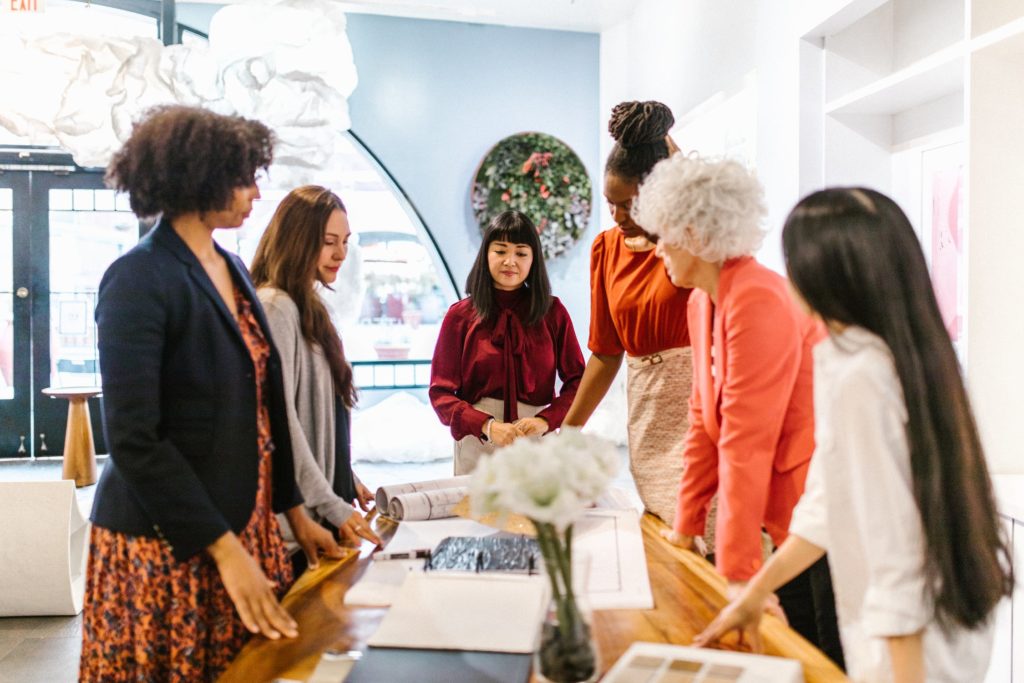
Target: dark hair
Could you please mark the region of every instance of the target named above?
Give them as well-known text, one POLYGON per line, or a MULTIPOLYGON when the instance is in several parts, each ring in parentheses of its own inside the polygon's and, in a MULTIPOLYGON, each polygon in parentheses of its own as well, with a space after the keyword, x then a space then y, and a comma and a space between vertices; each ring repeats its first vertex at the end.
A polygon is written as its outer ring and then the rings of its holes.
POLYGON ((626 180, 641 182, 656 164, 670 155, 666 137, 675 121, 671 111, 666 105, 656 101, 631 101, 620 103, 613 108, 608 127, 611 135, 616 142, 607 159, 605 172, 626 180))
POLYGON ((129 193, 130 207, 137 216, 144 218, 163 213, 168 219, 191 212, 218 211, 229 205, 234 189, 252 185, 259 170, 268 168, 272 160, 274 137, 272 131, 262 123, 237 116, 225 116, 200 108, 175 105, 153 107, 134 126, 130 136, 108 165, 106 179, 108 186, 129 193))
POLYGON ((787 218, 783 233, 783 250, 790 280, 809 306, 827 322, 860 326, 880 337, 891 350, 909 418, 906 427, 915 500, 921 516, 925 540, 925 575, 939 624, 974 628, 984 623, 1000 598, 1011 594, 1014 581, 1008 547, 999 525, 992 487, 978 433, 951 340, 946 332, 917 236, 905 214, 889 197, 864 188, 837 188, 817 192, 800 201, 787 218))
POLYGON ((343 202, 336 194, 320 186, 309 185, 293 189, 279 204, 257 247, 251 268, 251 275, 256 287, 272 286, 287 293, 298 309, 302 335, 307 343, 319 345, 329 363, 335 390, 348 408, 353 407, 357 397, 352 368, 346 360, 342 342, 325 306, 314 288, 314 282, 319 279, 318 262, 324 244, 326 224, 334 210, 346 212, 343 202))
POLYGON ((524 284, 529 293, 529 307, 526 322, 527 326, 535 324, 545 316, 551 305, 552 295, 537 229, 533 223, 523 212, 508 209, 494 217, 486 230, 479 250, 466 282, 466 290, 479 317, 485 321, 498 313, 498 307, 494 290, 494 281, 489 269, 488 252, 491 243, 497 241, 529 245, 533 254, 533 262, 524 284))

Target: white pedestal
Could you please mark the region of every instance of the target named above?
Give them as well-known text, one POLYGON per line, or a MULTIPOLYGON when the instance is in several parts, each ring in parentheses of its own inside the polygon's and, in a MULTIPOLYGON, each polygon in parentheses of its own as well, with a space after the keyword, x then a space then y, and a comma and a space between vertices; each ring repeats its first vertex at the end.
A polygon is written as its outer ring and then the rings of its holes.
POLYGON ((0 571, 0 616, 76 615, 82 610, 85 582, 85 564, 88 548, 89 524, 78 508, 73 480, 55 481, 0 482, 0 571))

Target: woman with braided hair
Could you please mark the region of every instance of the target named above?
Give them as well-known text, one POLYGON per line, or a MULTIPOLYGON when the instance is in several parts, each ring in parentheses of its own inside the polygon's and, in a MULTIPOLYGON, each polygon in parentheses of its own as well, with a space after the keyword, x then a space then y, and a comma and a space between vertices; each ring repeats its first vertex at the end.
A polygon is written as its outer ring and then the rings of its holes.
POLYGON ((616 104, 609 122, 609 131, 616 142, 606 162, 604 194, 617 226, 598 235, 591 250, 591 320, 588 346, 592 353, 573 403, 563 424, 583 426, 609 390, 625 356, 627 365, 628 429, 630 469, 645 508, 672 525, 683 466, 682 453, 688 422, 686 398, 690 395, 692 372, 690 343, 685 310, 690 290, 673 286, 647 232, 633 221, 629 211, 642 181, 657 163, 678 150, 667 133, 675 121, 669 107, 657 101, 634 102, 616 104))

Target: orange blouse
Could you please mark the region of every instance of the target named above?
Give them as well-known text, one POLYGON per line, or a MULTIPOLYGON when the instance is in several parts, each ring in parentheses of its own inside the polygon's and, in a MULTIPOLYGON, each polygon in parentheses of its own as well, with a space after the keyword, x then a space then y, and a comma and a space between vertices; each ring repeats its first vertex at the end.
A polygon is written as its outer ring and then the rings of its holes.
POLYGON ((588 348, 596 354, 617 355, 624 352, 632 356, 643 356, 673 348, 690 346, 686 317, 687 303, 691 290, 675 287, 668 278, 661 260, 654 251, 634 252, 624 245, 622 233, 617 227, 599 233, 593 244, 591 254, 591 318, 588 348))

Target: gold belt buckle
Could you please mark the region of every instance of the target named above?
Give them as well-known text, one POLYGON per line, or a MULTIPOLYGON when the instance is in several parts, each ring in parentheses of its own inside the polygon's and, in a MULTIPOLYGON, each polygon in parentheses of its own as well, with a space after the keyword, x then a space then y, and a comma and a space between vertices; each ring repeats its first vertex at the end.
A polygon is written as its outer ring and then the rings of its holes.
POLYGON ((659 353, 655 353, 641 358, 641 363, 648 362, 651 366, 656 365, 662 363, 663 359, 659 353))

